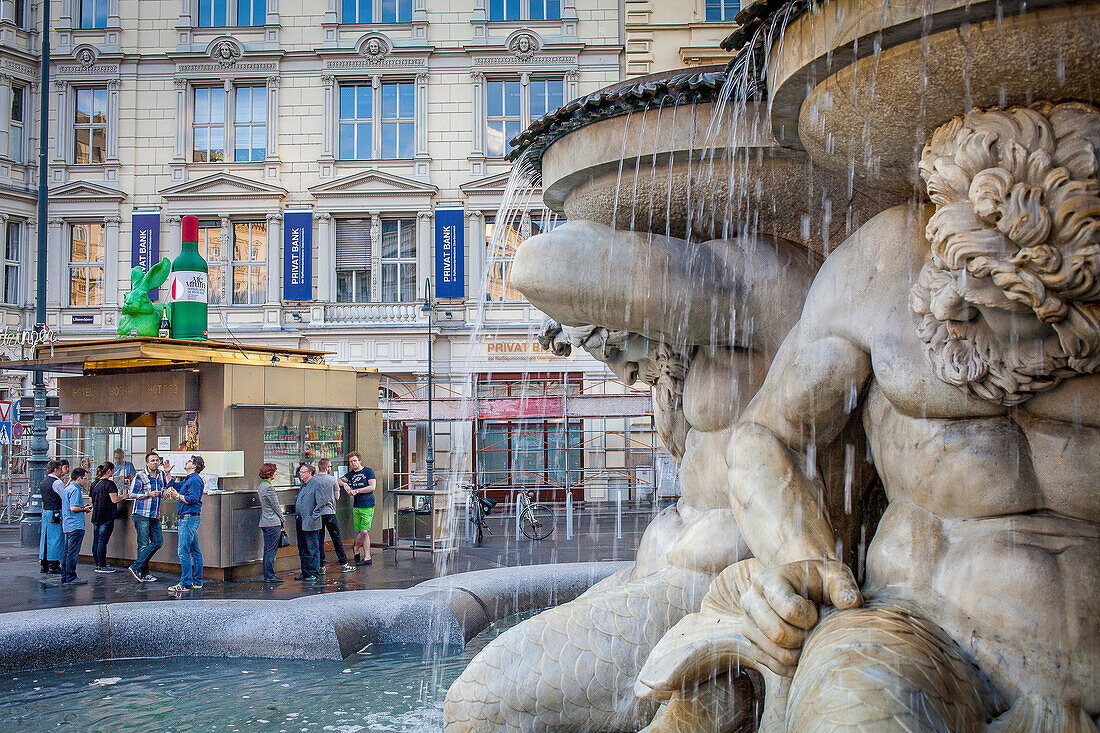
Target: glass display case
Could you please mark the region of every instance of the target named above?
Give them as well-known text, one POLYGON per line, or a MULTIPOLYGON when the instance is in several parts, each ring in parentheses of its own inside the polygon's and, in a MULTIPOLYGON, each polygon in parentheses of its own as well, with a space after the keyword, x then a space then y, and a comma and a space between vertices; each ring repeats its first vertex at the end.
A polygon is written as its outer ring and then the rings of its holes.
POLYGON ((315 463, 322 458, 329 458, 333 463, 335 472, 342 473, 345 462, 344 457, 349 449, 350 412, 264 409, 264 461, 274 463, 278 468, 279 484, 295 482, 298 463, 305 461, 315 463))

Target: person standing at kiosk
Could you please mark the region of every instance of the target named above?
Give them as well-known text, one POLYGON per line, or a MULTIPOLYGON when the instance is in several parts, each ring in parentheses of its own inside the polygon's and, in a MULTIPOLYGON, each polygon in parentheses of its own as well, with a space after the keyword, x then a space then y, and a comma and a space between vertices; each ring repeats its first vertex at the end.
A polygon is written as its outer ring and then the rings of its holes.
POLYGON ((322 523, 320 510, 317 499, 317 486, 313 479, 317 471, 312 464, 304 463, 299 468, 298 474, 301 484, 295 502, 297 540, 301 569, 301 574, 294 580, 313 581, 320 579, 319 566, 319 542, 322 523))
POLYGON ((61 509, 65 483, 62 479, 64 465, 60 461, 52 460, 47 463, 47 474, 39 486, 42 508, 40 551, 41 573, 59 574, 63 539, 61 509))
POLYGON ((354 497, 353 510, 353 528, 357 532, 353 545, 353 549, 356 565, 370 565, 372 561, 370 554, 370 539, 369 535, 376 503, 375 494, 376 478, 372 469, 363 465, 360 453, 353 451, 347 455, 349 470, 341 479, 340 483, 348 494, 354 497), (358 550, 362 547, 362 557, 358 550))
POLYGON ((176 485, 177 481, 169 477, 170 463, 161 468, 161 457, 154 451, 150 451, 145 456, 146 468, 135 475, 133 487, 129 498, 135 499, 132 514, 137 540, 137 554, 134 562, 129 569, 132 575, 140 582, 154 582, 158 579, 148 573, 148 565, 151 558, 163 544, 163 540, 160 522, 160 497, 163 490, 176 485))

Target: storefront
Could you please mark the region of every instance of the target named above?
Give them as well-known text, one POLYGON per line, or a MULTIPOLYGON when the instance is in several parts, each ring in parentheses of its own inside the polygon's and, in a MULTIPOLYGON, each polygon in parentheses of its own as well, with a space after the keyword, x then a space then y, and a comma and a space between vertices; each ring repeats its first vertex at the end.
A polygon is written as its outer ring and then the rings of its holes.
MULTIPOLYGON (((146 338, 108 340, 58 344, 51 358, 4 365, 79 374, 57 378, 61 412, 72 416, 80 428, 93 466, 111 459, 110 448, 120 439, 140 469, 146 451, 155 450, 170 457, 178 473, 187 454, 200 453, 207 463, 207 487, 199 538, 208 572, 217 577, 254 574, 262 554, 256 472, 264 461, 277 464, 275 483, 282 504, 292 512, 297 489, 297 463, 330 458, 337 470, 342 470, 348 450, 358 450, 368 465, 378 465, 382 449, 377 373, 371 370, 325 364, 323 352, 245 346, 215 342, 188 342, 146 338)), ((118 522, 107 556, 121 560, 135 557, 136 546, 132 523, 118 522)), ((162 503, 165 546, 153 560, 168 566, 175 565, 175 505, 162 503)), ((338 501, 338 517, 347 537, 351 536, 350 499, 338 501)), ((380 545, 383 531, 392 525, 392 519, 380 515, 371 539, 380 545)), ((378 486, 380 506, 387 486, 378 486)), ((90 532, 84 550, 90 552, 90 532)))

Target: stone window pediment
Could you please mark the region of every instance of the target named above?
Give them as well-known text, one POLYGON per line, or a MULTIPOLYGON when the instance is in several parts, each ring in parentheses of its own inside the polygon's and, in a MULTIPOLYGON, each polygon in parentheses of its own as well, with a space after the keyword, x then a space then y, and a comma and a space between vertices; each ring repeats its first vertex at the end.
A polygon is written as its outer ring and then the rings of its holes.
POLYGON ((169 213, 185 214, 200 210, 229 211, 234 213, 271 212, 277 211, 287 194, 285 188, 220 172, 205 177, 171 186, 160 191, 160 195, 168 202, 169 213))
POLYGON ((325 211, 353 210, 406 211, 425 211, 430 209, 432 199, 438 192, 438 188, 432 184, 376 169, 372 169, 343 177, 311 187, 308 191, 316 198, 325 200, 325 211))
POLYGON ((51 205, 59 205, 72 204, 76 205, 101 204, 110 204, 116 206, 127 198, 126 194, 118 189, 93 181, 87 181, 75 180, 49 189, 49 197, 51 205))

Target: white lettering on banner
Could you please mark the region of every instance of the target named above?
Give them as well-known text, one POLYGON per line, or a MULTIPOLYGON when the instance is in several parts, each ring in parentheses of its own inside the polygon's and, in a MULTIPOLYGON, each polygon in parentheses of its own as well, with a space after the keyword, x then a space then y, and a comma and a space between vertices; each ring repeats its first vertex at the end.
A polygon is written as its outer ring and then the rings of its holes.
POLYGON ((291 276, 290 280, 292 285, 299 285, 303 283, 302 268, 302 237, 303 231, 299 228, 292 229, 291 250, 292 255, 291 264, 291 276))
POLYGON ((455 259, 455 248, 454 241, 455 227, 446 225, 443 229, 443 281, 449 283, 455 282, 456 278, 454 269, 455 259))
POLYGON ((206 303, 208 299, 208 274, 200 271, 182 271, 172 272, 169 282, 169 302, 197 302, 206 303))

